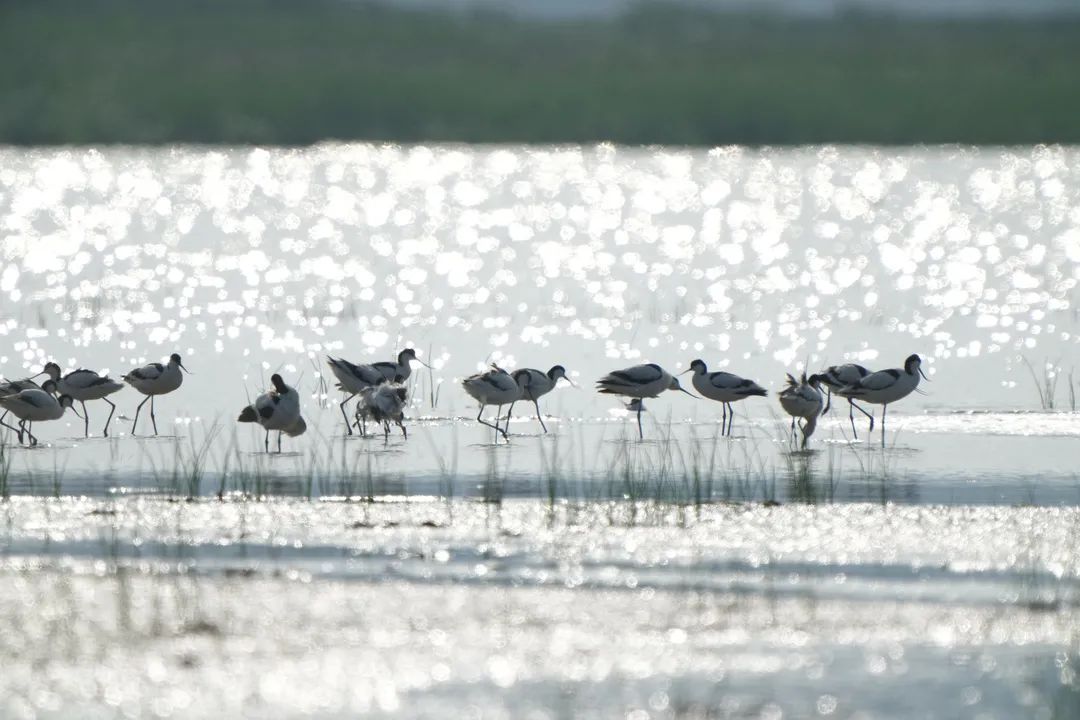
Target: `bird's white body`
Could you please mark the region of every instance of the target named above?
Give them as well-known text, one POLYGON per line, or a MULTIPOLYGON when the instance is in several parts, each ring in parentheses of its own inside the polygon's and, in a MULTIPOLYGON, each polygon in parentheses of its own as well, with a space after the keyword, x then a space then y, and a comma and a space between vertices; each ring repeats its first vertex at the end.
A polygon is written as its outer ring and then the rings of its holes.
POLYGON ((664 391, 678 388, 678 382, 671 374, 655 363, 648 363, 629 367, 624 369, 611 372, 597 381, 597 387, 600 393, 620 395, 626 397, 642 399, 658 397, 664 391))
POLYGON ((361 392, 365 389, 383 382, 387 380, 386 376, 372 364, 355 364, 341 358, 327 357, 327 363, 338 382, 337 389, 354 394, 361 392))
POLYGON ((809 437, 815 432, 818 416, 822 413, 823 399, 821 392, 815 386, 821 379, 815 375, 809 381, 804 373, 799 381, 789 374, 787 387, 778 394, 779 400, 782 407, 792 418, 793 432, 796 420, 801 420, 800 428, 803 434, 802 448, 806 448, 809 437))
POLYGON ((497 422, 493 425, 482 420, 483 409, 488 405, 495 405, 499 407, 501 412, 501 406, 512 403, 521 398, 523 394, 523 384, 526 380, 524 374, 517 380, 503 369, 493 365, 491 370, 469 376, 462 381, 462 385, 468 395, 477 400, 480 405, 477 421, 492 428, 496 431, 496 442, 499 432, 508 440, 506 431, 499 427, 499 416, 495 417, 497 422))
POLYGON ((844 364, 831 366, 817 376, 822 384, 831 389, 836 390, 857 383, 871 372, 859 364, 848 363, 844 364))
POLYGON ((687 372, 693 372, 692 385, 703 396, 723 404, 722 433, 730 436, 734 413, 731 403, 753 396, 766 396, 766 390, 751 380, 723 371, 709 372, 704 361, 697 359, 692 362, 687 372))
POLYGON ((464 379, 462 385, 467 393, 483 405, 504 405, 515 401, 523 397, 525 377, 518 381, 510 374, 501 368, 493 367, 492 369, 482 373, 475 374, 464 379))
POLYGON ((121 383, 107 376, 102 376, 95 371, 84 369, 78 369, 62 377, 56 379, 58 392, 62 394, 70 395, 73 399, 83 402, 102 399, 124 388, 121 383))
POLYGON ((709 372, 703 363, 696 367, 692 379, 692 385, 703 397, 724 403, 736 402, 751 396, 763 396, 766 391, 754 382, 728 372, 709 372))
MULTIPOLYGON (((573 384, 566 374, 565 368, 560 365, 556 365, 546 372, 532 368, 525 368, 514 371, 511 375, 523 390, 519 400, 534 402, 538 419, 545 434, 547 430, 540 411, 538 402, 539 398, 552 391, 561 377, 573 384)), ((511 403, 506 422, 508 431, 511 414, 515 403, 511 403)))
POLYGON ((913 392, 918 386, 920 378, 919 372, 909 372, 904 369, 888 369, 871 373, 852 384, 838 389, 837 394, 848 398, 861 400, 873 404, 889 404, 904 398, 913 392))
POLYGON ((152 396, 162 395, 175 391, 182 385, 183 379, 179 361, 171 359, 167 364, 153 363, 133 370, 122 377, 125 381, 143 395, 152 396))
POLYGON ((597 381, 597 391, 603 394, 613 394, 631 398, 636 402, 627 407, 636 412, 639 435, 639 439, 643 439, 643 431, 641 421, 641 414, 644 409, 643 399, 658 397, 664 390, 675 390, 686 392, 680 385, 678 380, 656 363, 648 363, 627 368, 609 373, 597 381))
POLYGON ((0 397, 0 406, 23 421, 38 422, 56 420, 63 416, 66 407, 59 402, 56 396, 40 388, 31 388, 12 394, 0 397))

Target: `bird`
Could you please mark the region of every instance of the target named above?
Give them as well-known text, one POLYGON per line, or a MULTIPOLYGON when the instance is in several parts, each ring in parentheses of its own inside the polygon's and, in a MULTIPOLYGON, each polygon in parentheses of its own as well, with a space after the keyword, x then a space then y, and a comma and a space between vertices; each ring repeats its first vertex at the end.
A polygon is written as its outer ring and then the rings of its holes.
POLYGON ((928 380, 921 369, 921 358, 916 354, 912 354, 905 361, 903 368, 887 369, 872 373, 851 384, 837 390, 838 395, 851 399, 860 399, 869 403, 882 405, 881 432, 882 447, 885 448, 885 420, 887 405, 904 398, 917 388, 921 377, 928 380))
MULTIPOLYGON (((44 371, 32 376, 19 380, 4 380, 0 381, 0 396, 4 396, 16 394, 27 389, 37 389, 41 387, 34 380, 45 373, 44 371)), ((6 409, 0 416, 0 425, 18 433, 22 443, 22 433, 16 428, 3 421, 9 415, 6 409)), ((33 424, 28 422, 27 426, 28 428, 33 424)))
POLYGON ((499 427, 499 422, 502 406, 522 398, 524 389, 525 376, 516 379, 503 369, 492 363, 491 369, 485 372, 472 375, 462 380, 462 385, 468 395, 477 400, 481 405, 476 419, 480 423, 493 428, 496 432, 495 438, 496 444, 498 439, 498 433, 502 433, 505 440, 509 441, 506 431, 499 427), (488 405, 498 405, 497 419, 494 425, 482 420, 483 409, 488 405))
POLYGON ((384 430, 384 439, 388 442, 391 422, 395 423, 402 431, 403 437, 407 439, 407 430, 404 424, 404 410, 407 398, 407 390, 400 375, 393 381, 366 388, 361 391, 356 411, 358 426, 365 425, 369 418, 382 425, 384 430))
POLYGON ((174 391, 181 386, 183 378, 181 371, 191 373, 183 365, 179 354, 174 353, 170 356, 168 364, 154 363, 132 370, 123 376, 123 380, 147 397, 138 405, 131 433, 135 432, 139 413, 146 402, 150 401, 150 412, 155 436, 157 436, 156 419, 154 412, 154 397, 174 391))
POLYGON ((641 399, 658 397, 664 390, 677 390, 696 397, 681 387, 678 380, 657 364, 649 363, 632 366, 621 370, 612 371, 598 380, 596 386, 599 393, 617 395, 638 400, 635 407, 633 402, 628 408, 636 411, 639 434, 639 439, 643 439, 643 432, 641 422, 641 413, 644 408, 641 399))
POLYGON ((398 353, 397 362, 389 361, 376 362, 370 365, 380 372, 386 381, 393 382, 400 377, 400 382, 406 382, 411 374, 411 362, 415 361, 426 367, 431 367, 417 358, 415 350, 411 348, 406 348, 398 353))
MULTIPOLYGON (((817 375, 820 381, 826 388, 827 394, 825 407, 821 414, 827 413, 831 407, 831 396, 832 392, 853 384, 870 374, 869 369, 857 364, 850 363, 831 366, 817 375)), ((849 403, 849 418, 851 423, 854 439, 858 439, 853 413, 855 408, 869 418, 869 432, 873 432, 874 424, 874 415, 855 403, 851 398, 847 398, 849 403)))
POLYGON ((431 367, 417 358, 414 348, 407 348, 398 353, 397 362, 387 361, 365 364, 355 364, 341 358, 328 357, 327 362, 338 381, 337 388, 350 394, 339 406, 346 423, 347 433, 352 434, 351 424, 344 406, 366 388, 401 378, 400 382, 404 382, 411 376, 411 362, 415 360, 426 367, 431 367))
POLYGON ((818 416, 822 413, 823 400, 820 390, 820 378, 817 374, 808 377, 804 371, 798 381, 792 374, 787 374, 787 386, 778 395, 780 404, 787 413, 792 416, 791 429, 792 438, 794 439, 797 419, 803 420, 799 425, 803 437, 801 446, 805 451, 810 436, 815 430, 818 416))
POLYGON ((278 453, 281 453, 282 434, 286 434, 293 438, 306 432, 306 424, 300 412, 299 395, 295 389, 285 384, 281 376, 275 373, 270 377, 273 388, 258 396, 255 401, 243 409, 238 418, 238 422, 258 422, 265 430, 264 449, 269 454, 269 435, 272 430, 278 430, 278 453))
MULTIPOLYGON (((538 404, 538 398, 553 390, 559 379, 564 379, 572 385, 575 385, 566 374, 565 368, 561 365, 556 365, 546 372, 531 368, 519 369, 510 374, 517 381, 524 377, 523 390, 521 400, 532 401, 536 408, 537 418, 546 434, 547 428, 543 421, 538 404)), ((506 426, 508 431, 514 403, 512 402, 508 411, 506 426)))
POLYGON ((385 382, 386 378, 379 369, 372 364, 355 364, 341 358, 335 358, 327 356, 327 362, 332 372, 339 382, 336 387, 341 391, 351 393, 338 405, 346 422, 347 434, 352 435, 351 423, 345 410, 345 405, 364 390, 385 382))
POLYGON ((27 426, 27 423, 60 419, 68 407, 78 414, 73 408, 72 396, 62 395, 58 398, 53 394, 56 390, 56 383, 50 379, 39 388, 31 388, 0 397, 0 406, 20 419, 19 428, 13 428, 5 423, 5 427, 17 431, 20 443, 24 442, 24 433, 29 437, 30 446, 36 446, 39 442, 27 426))
POLYGON ((735 413, 731 403, 753 396, 767 396, 767 391, 753 381, 727 372, 708 372, 705 362, 697 358, 683 374, 690 372, 694 373, 692 381, 694 388, 704 397, 723 403, 723 410, 721 434, 730 437, 735 413))
POLYGON ((125 386, 107 376, 102 376, 93 370, 79 369, 62 376, 58 363, 50 362, 45 365, 44 371, 57 385, 57 391, 61 394, 65 394, 80 402, 84 421, 84 436, 89 438, 89 421, 88 412, 85 405, 85 401, 101 399, 110 405, 111 409, 103 430, 103 436, 108 438, 108 428, 116 408, 115 404, 106 397, 120 390, 125 386))

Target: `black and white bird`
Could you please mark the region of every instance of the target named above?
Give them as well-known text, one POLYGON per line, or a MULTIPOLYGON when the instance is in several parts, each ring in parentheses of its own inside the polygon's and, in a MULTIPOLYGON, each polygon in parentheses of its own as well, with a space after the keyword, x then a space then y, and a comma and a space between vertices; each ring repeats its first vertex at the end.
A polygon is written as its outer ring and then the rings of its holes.
POLYGON ((681 387, 678 380, 657 364, 649 363, 629 367, 621 370, 613 371, 598 380, 596 386, 599 393, 617 395, 638 400, 635 406, 632 402, 628 409, 636 410, 637 422, 639 429, 639 438, 643 440, 643 432, 641 422, 641 413, 645 406, 640 401, 646 398, 654 398, 666 390, 677 390, 696 397, 681 387))
POLYGON ((153 363, 133 370, 123 376, 123 380, 147 397, 138 405, 131 432, 135 432, 139 413, 145 402, 150 401, 150 411, 155 437, 158 433, 154 408, 154 397, 172 392, 181 386, 183 379, 182 371, 189 372, 183 365, 179 354, 173 352, 167 364, 153 363))
POLYGON ((823 399, 820 390, 820 379, 818 375, 812 375, 808 378, 804 371, 798 381, 792 374, 787 374, 787 385, 778 395, 779 401, 783 409, 792 416, 791 429, 791 436, 794 441, 797 422, 799 429, 802 433, 801 449, 807 449, 808 440, 815 430, 818 416, 822 413, 823 399))
MULTIPOLYGON (((34 380, 47 372, 43 371, 35 375, 19 380, 5 380, 0 381, 0 397, 17 394, 23 390, 32 389, 39 389, 40 385, 34 380)), ((0 425, 8 428, 14 431, 19 432, 16 428, 4 422, 8 414, 8 410, 4 410, 0 417, 0 425)), ((28 421, 27 425, 28 429, 32 425, 28 421)), ((21 435, 20 436, 20 442, 22 442, 21 435)))
POLYGON ((854 383, 837 390, 838 395, 851 399, 859 399, 869 403, 882 405, 881 432, 882 447, 885 448, 885 422, 887 406, 907 396, 917 388, 921 377, 928 380, 921 369, 921 358, 916 354, 912 354, 905 361, 903 368, 888 369, 871 373, 854 383))
MULTIPOLYGON (((572 385, 575 385, 566 374, 565 368, 560 365, 555 365, 546 373, 538 369, 528 368, 516 370, 510 375, 522 385, 522 395, 520 400, 533 402, 536 409, 537 419, 540 423, 545 434, 547 432, 538 404, 538 399, 553 390, 559 379, 564 379, 572 385)), ((506 422, 506 427, 508 431, 514 403, 512 402, 508 411, 506 422)))
POLYGON ((479 402, 480 408, 476 419, 480 423, 494 429, 496 433, 495 439, 496 443, 500 432, 508 442, 507 432, 499 426, 502 406, 519 400, 523 395, 525 378, 516 379, 503 369, 493 364, 490 370, 469 376, 461 382, 467 394, 479 402), (482 412, 487 405, 496 405, 498 408, 495 425, 482 420, 482 412))
POLYGON ((278 431, 278 453, 281 453, 282 434, 294 437, 301 435, 306 431, 306 424, 301 414, 298 391, 285 384, 279 373, 271 376, 273 388, 258 396, 255 401, 243 409, 238 418, 238 422, 256 422, 265 429, 264 449, 269 454, 269 436, 271 431, 278 431))
POLYGON ((106 397, 124 388, 123 384, 107 376, 103 376, 92 370, 78 369, 63 376, 60 366, 54 362, 48 362, 43 370, 57 385, 57 391, 62 395, 68 395, 81 403, 84 422, 84 436, 89 438, 89 416, 84 402, 101 399, 109 404, 111 409, 103 430, 103 436, 108 438, 108 427, 117 406, 106 397))
MULTIPOLYGON (((828 413, 831 406, 831 393, 844 387, 855 384, 870 374, 869 369, 857 364, 849 363, 829 367, 817 376, 826 389, 826 403, 822 414, 828 413)), ((855 403, 851 398, 847 398, 849 405, 849 419, 851 423, 854 439, 858 439, 853 412, 857 409, 869 418, 869 433, 874 429, 874 418, 873 414, 855 403)))
POLYGON ((39 442, 26 424, 33 422, 40 422, 60 419, 67 408, 73 408, 73 399, 67 395, 61 395, 58 399, 54 394, 56 390, 56 383, 50 379, 44 382, 40 388, 25 389, 13 394, 0 396, 0 406, 20 419, 18 429, 5 423, 3 425, 16 432, 20 443, 24 443, 24 433, 28 438, 31 446, 36 446, 39 442))
POLYGON ((381 425, 384 430, 384 439, 388 442, 391 422, 395 424, 401 429, 403 437, 407 439, 407 430, 404 424, 405 417, 404 412, 407 402, 407 389, 400 379, 366 388, 360 392, 360 399, 357 405, 356 413, 358 426, 364 428, 368 419, 381 425))
POLYGON ((411 362, 415 361, 426 367, 430 366, 417 358, 414 348, 407 348, 399 353, 396 362, 387 361, 364 364, 355 364, 341 358, 328 357, 327 362, 332 372, 338 381, 337 388, 350 394, 339 405, 346 424, 347 434, 352 434, 351 424, 345 409, 346 404, 367 388, 386 382, 394 382, 399 377, 401 382, 407 381, 411 374, 411 362))
POLYGON ((690 368, 682 373, 693 372, 692 382, 694 387, 702 396, 723 403, 723 410, 721 434, 730 436, 735 413, 731 403, 753 396, 767 396, 767 391, 753 381, 727 372, 709 372, 704 361, 699 358, 690 363, 690 368))

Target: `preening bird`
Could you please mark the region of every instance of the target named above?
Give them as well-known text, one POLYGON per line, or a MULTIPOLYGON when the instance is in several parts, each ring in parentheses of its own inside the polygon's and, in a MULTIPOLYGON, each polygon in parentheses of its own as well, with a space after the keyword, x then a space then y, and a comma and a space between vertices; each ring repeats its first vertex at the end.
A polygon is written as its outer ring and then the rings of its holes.
POLYGON ((257 397, 255 401, 243 409, 238 418, 238 422, 258 422, 266 431, 263 448, 269 453, 269 435, 272 430, 279 431, 278 440, 278 452, 281 452, 282 435, 286 434, 293 438, 306 432, 306 424, 300 412, 299 395, 295 389, 285 384, 279 373, 271 376, 273 388, 257 397))
POLYGON ((792 416, 791 429, 792 440, 794 440, 797 421, 803 436, 801 447, 806 450, 809 438, 815 430, 818 416, 822 413, 823 399, 819 388, 820 380, 819 375, 812 375, 808 378, 804 371, 798 381, 791 374, 787 375, 787 386, 778 395, 780 404, 787 413, 792 416))
POLYGON ((415 361, 426 367, 431 367, 417 358, 414 348, 407 348, 398 353, 397 362, 385 361, 366 364, 355 364, 341 358, 328 357, 327 362, 338 381, 337 388, 344 392, 351 393, 339 405, 346 424, 347 434, 352 435, 352 427, 345 409, 347 403, 367 388, 386 382, 392 382, 399 378, 398 382, 404 382, 411 376, 411 362, 415 361))
POLYGON ((389 382, 366 388, 361 392, 356 411, 357 423, 360 427, 365 427, 368 419, 380 424, 384 430, 384 439, 388 441, 391 423, 396 424, 401 430, 403 435, 407 440, 407 430, 404 424, 405 417, 404 412, 407 401, 407 390, 404 384, 399 379, 394 382, 389 382))

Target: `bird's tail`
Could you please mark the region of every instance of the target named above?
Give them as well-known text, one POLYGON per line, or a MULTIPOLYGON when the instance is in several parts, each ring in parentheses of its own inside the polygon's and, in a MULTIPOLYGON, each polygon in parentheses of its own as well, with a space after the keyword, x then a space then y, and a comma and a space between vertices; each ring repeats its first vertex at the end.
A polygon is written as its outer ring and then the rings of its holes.
POLYGON ((243 409, 238 418, 238 422, 257 422, 257 414, 253 406, 249 405, 243 409))

